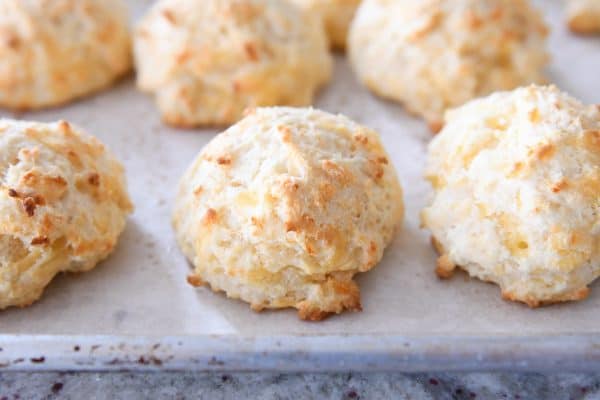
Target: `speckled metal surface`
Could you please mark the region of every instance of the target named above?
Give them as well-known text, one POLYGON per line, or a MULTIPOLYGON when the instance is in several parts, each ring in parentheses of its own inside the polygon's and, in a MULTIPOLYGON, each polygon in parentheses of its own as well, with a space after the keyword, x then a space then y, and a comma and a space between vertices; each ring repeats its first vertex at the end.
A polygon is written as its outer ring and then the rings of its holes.
POLYGON ((265 373, 187 373, 4 373, 0 375, 0 399, 86 399, 101 400, 174 399, 178 400, 193 399, 224 400, 250 399, 281 400, 287 399, 300 400, 316 399, 321 400, 391 400, 501 400, 505 399, 518 400, 592 400, 600 398, 600 376, 567 374, 544 375, 540 374, 481 373, 463 374, 436 373, 424 374, 378 373, 294 374, 265 373))
MULTIPOLYGON (((216 135, 216 130, 179 131, 163 126, 151 99, 135 90, 131 78, 106 91, 63 108, 20 115, 16 117, 45 121, 62 118, 74 122, 100 138, 124 161, 136 209, 114 255, 91 272, 77 276, 59 276, 48 288, 41 301, 26 309, 12 309, 0 313, 0 370, 36 370, 79 369, 83 370, 158 369, 307 371, 366 370, 401 370, 405 371, 498 369, 513 370, 592 370, 600 368, 600 320, 595 317, 600 304, 600 284, 593 284, 589 300, 532 310, 521 305, 502 301, 496 286, 466 279, 464 275, 447 282, 437 281, 433 272, 436 256, 429 243, 429 235, 419 228, 418 213, 425 203, 430 190, 421 175, 426 145, 431 135, 424 123, 406 114, 401 106, 377 99, 357 83, 344 57, 337 55, 334 81, 318 97, 317 106, 329 111, 343 113, 378 130, 404 185, 408 220, 375 270, 359 276, 364 312, 339 315, 317 324, 299 321, 293 311, 254 313, 243 303, 229 300, 204 288, 195 290, 184 281, 190 267, 177 248, 170 226, 171 207, 178 178, 203 145, 216 135)), ((587 103, 600 103, 600 38, 579 38, 566 31, 560 0, 538 0, 552 28, 550 47, 554 61, 548 71, 549 79, 587 103)), ((150 4, 150 0, 129 0, 135 18, 150 4)))

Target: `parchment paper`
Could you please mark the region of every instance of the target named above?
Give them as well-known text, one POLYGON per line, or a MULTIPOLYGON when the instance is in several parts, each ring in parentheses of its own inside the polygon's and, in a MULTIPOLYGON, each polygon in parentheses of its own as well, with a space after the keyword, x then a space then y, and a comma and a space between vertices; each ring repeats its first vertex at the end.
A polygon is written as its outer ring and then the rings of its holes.
MULTIPOLYGON (((178 131, 164 126, 160 121, 152 99, 136 91, 131 78, 105 92, 60 109, 19 115, 19 118, 47 121, 63 118, 80 125, 106 143, 126 165, 130 190, 136 209, 114 255, 88 274, 59 276, 48 288, 41 301, 26 309, 11 309, 0 313, 0 333, 10 334, 137 335, 204 335, 225 334, 245 336, 324 334, 368 335, 378 333, 424 336, 439 335, 542 335, 564 333, 600 333, 600 322, 597 311, 600 306, 600 284, 593 284, 589 300, 532 310, 522 305, 501 301, 498 287, 472 280, 461 274, 449 281, 439 281, 433 273, 436 256, 429 243, 429 234, 419 229, 418 214, 430 194, 422 175, 426 145, 431 135, 424 123, 408 115, 399 105, 383 101, 371 95, 357 83, 344 57, 337 55, 334 81, 319 95, 316 106, 331 112, 341 112, 380 131, 405 190, 407 220, 379 266, 359 277, 364 311, 336 316, 320 323, 309 323, 298 320, 294 311, 254 312, 244 303, 228 299, 205 288, 194 289, 184 280, 190 267, 176 246, 170 224, 170 215, 177 180, 202 147, 216 134, 215 130, 178 131)), ((563 19, 561 1, 540 0, 536 2, 544 10, 553 31, 549 43, 553 61, 548 70, 549 79, 585 102, 600 103, 600 39, 576 37, 567 31, 563 19)), ((134 19, 151 1, 129 0, 134 19)), ((1 111, 0 116, 12 116, 1 111)))

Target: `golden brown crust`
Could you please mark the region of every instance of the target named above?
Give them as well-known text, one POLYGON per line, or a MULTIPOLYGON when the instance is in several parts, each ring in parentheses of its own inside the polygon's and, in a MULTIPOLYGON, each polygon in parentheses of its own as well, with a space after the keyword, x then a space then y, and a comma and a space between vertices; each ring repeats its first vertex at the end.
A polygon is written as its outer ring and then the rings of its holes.
POLYGON ((502 298, 506 300, 520 302, 525 304, 531 308, 537 308, 543 306, 550 305, 562 302, 585 300, 589 294, 589 287, 582 287, 584 288, 576 289, 567 293, 563 293, 547 299, 541 300, 533 296, 521 296, 513 292, 505 290, 502 291, 502 298))
POLYGON ((206 285, 206 282, 201 279, 198 275, 194 274, 191 274, 187 276, 187 282, 191 285, 195 287, 200 287, 206 285))
POLYGON ((448 279, 452 277, 455 269, 457 267, 451 260, 448 255, 441 255, 437 260, 436 268, 435 272, 440 279, 448 279))
POLYGON ((444 124, 443 121, 439 120, 435 121, 430 121, 429 120, 428 125, 432 133, 435 134, 439 133, 442 129, 444 124))
MULTIPOLYGON (((312 282, 319 285, 322 291, 332 293, 331 300, 324 302, 317 302, 306 300, 295 302, 291 300, 287 302, 279 304, 279 307, 295 307, 298 311, 298 317, 303 320, 310 321, 320 321, 334 315, 347 311, 359 312, 363 310, 360 300, 360 290, 357 284, 352 280, 337 280, 328 276, 323 282, 312 282)), ((235 299, 241 299, 236 295, 230 295, 227 291, 207 282, 199 276, 197 270, 195 272, 187 276, 187 282, 194 287, 208 286, 214 293, 225 293, 228 298, 235 299)), ((256 312, 261 312, 269 308, 273 308, 274 305, 269 303, 251 303, 250 308, 256 312)))
POLYGON ((341 313, 345 311, 351 311, 358 312, 362 311, 360 299, 360 290, 357 284, 353 281, 327 281, 326 286, 332 286, 335 293, 336 301, 330 304, 315 304, 308 301, 304 301, 295 305, 298 310, 298 315, 300 319, 311 321, 320 321, 332 315, 341 313))

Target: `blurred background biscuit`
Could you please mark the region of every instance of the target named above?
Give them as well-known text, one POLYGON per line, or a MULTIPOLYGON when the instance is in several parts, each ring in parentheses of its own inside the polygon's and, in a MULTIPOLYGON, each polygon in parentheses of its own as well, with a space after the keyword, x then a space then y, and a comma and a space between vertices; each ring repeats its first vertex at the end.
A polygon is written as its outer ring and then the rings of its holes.
POLYGON ((569 28, 574 32, 578 33, 587 34, 600 33, 600 1, 596 0, 567 0, 567 16, 569 28))
POLYGON ((118 78, 131 69, 131 50, 127 14, 122 0, 2 0, 0 4, 0 106, 17 110, 25 110, 60 105, 109 86, 118 78))
POLYGON ((139 89, 155 94, 163 119, 170 124, 183 127, 206 125, 227 125, 238 121, 246 107, 277 105, 310 105, 317 89, 330 79, 332 68, 332 59, 329 53, 326 34, 317 17, 301 11, 286 1, 274 0, 161 0, 156 3, 137 26, 135 37, 135 50, 139 89))
POLYGON ((296 4, 309 12, 316 13, 323 21, 330 43, 333 48, 343 50, 346 46, 346 40, 349 27, 358 6, 361 0, 291 0, 296 4))
POLYGON ((474 98, 500 90, 506 90, 530 83, 542 83, 543 69, 547 62, 546 43, 547 29, 539 12, 526 0, 429 0, 415 1, 363 0, 350 29, 349 40, 350 60, 359 79, 377 95, 400 102, 410 111, 424 118, 435 132, 441 128, 444 111, 474 98))

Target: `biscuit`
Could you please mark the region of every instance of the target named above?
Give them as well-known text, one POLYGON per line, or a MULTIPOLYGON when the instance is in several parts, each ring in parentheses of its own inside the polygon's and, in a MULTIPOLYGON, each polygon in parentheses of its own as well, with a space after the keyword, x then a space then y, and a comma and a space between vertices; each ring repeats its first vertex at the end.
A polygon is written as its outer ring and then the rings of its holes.
POLYGON ((244 119, 216 137, 202 151, 182 178, 176 202, 173 221, 178 243, 195 268, 187 280, 194 285, 209 284, 213 290, 226 292, 227 296, 248 302, 255 309, 296 307, 301 319, 319 320, 333 313, 361 309, 359 288, 353 280, 355 274, 370 270, 379 262, 403 216, 402 192, 394 169, 377 133, 346 118, 311 109, 282 107, 252 109, 244 119))
POLYGON ((141 90, 154 93, 164 121, 174 126, 189 127, 207 125, 228 125, 241 118, 245 107, 277 105, 310 105, 317 89, 330 79, 332 68, 332 58, 328 51, 327 37, 316 16, 304 12, 286 1, 276 0, 162 0, 157 2, 139 24, 135 32, 134 49, 138 73, 137 84, 141 90))
POLYGON ((568 0, 567 7, 567 13, 568 25, 571 30, 576 33, 587 34, 600 33, 600 1, 596 0, 568 0))
POLYGON ((588 291, 587 285, 600 275, 600 109, 596 106, 586 106, 554 87, 530 86, 472 101, 447 113, 445 127, 430 144, 426 172, 435 192, 432 203, 422 213, 422 224, 431 231, 440 256, 437 267, 439 277, 449 277, 457 266, 466 270, 471 276, 498 284, 504 298, 525 303, 532 307, 550 303, 584 298, 588 291))
POLYGON ((107 87, 131 68, 131 53, 127 14, 121 0, 4 0, 0 2, 0 106, 17 110, 34 109, 59 105, 107 87))
POLYGON ((349 52, 352 65, 359 79, 377 95, 403 103, 407 110, 424 118, 435 132, 441 128, 444 111, 477 97, 499 90, 508 90, 526 84, 543 82, 542 71, 548 60, 545 45, 547 29, 539 13, 530 5, 529 0, 434 0, 412 1, 366 0, 361 3, 349 32, 349 52))
POLYGON ((332 47, 341 50, 345 49, 348 30, 356 10, 359 5, 361 0, 291 0, 300 7, 310 12, 316 13, 323 21, 330 43, 332 47))
POLYGON ((53 277, 60 272, 83 272, 91 269, 112 251, 125 224, 127 214, 133 210, 126 191, 123 168, 98 140, 81 132, 64 121, 49 124, 17 121, 2 119, 0 123, 0 247, 0 309, 12 306, 27 306, 37 300, 53 277))

